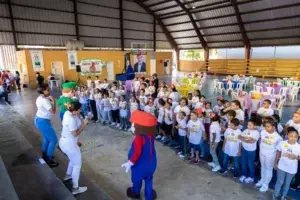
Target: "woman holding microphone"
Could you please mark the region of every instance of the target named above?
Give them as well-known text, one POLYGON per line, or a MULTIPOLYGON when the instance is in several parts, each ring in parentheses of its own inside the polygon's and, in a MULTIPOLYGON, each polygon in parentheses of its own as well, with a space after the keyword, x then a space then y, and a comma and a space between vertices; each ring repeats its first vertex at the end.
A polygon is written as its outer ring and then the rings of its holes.
POLYGON ((79 187, 78 183, 79 179, 82 162, 80 147, 81 145, 78 139, 79 136, 82 132, 88 123, 88 119, 86 117, 82 122, 79 117, 81 110, 81 103, 77 102, 72 102, 67 105, 67 110, 64 115, 62 123, 63 127, 61 137, 59 142, 59 146, 64 153, 66 154, 70 161, 67 170, 64 180, 68 180, 72 178, 73 187, 72 192, 73 195, 85 192, 87 189, 87 187, 79 187))
POLYGON ((60 164, 53 161, 52 158, 57 142, 57 137, 55 132, 52 126, 51 121, 55 113, 56 109, 56 103, 55 99, 51 96, 50 95, 49 88, 48 84, 41 84, 37 90, 40 95, 39 96, 36 101, 37 110, 35 120, 35 124, 36 128, 40 131, 43 137, 42 148, 42 150, 43 158, 46 162, 51 168, 56 167, 60 164))

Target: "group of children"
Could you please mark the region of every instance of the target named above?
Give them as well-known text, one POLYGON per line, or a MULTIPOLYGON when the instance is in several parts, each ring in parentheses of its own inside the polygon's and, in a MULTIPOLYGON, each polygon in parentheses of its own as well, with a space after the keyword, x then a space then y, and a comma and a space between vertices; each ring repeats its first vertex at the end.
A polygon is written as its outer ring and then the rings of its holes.
POLYGON ((212 167, 212 171, 224 174, 228 172, 228 166, 231 161, 233 165, 234 177, 245 183, 254 183, 256 167, 260 162, 261 179, 255 185, 262 192, 266 192, 273 175, 273 169, 277 170, 277 180, 274 193, 274 198, 285 199, 293 179, 296 174, 293 188, 297 187, 300 183, 298 164, 300 157, 300 147, 298 140, 300 129, 300 110, 294 113, 293 118, 283 128, 279 122, 279 116, 272 110, 270 100, 265 100, 261 108, 249 119, 245 119, 245 113, 242 109, 240 102, 236 100, 229 102, 220 97, 217 101, 217 105, 212 108, 212 103, 206 100, 199 90, 189 93, 187 97, 181 97, 174 85, 168 86, 162 81, 158 88, 154 87, 151 81, 147 81, 143 78, 133 80, 131 93, 128 93, 123 85, 118 85, 116 81, 109 85, 105 79, 102 83, 97 77, 93 82, 89 78, 86 86, 80 87, 76 94, 83 106, 83 115, 87 115, 90 110, 93 114, 92 120, 107 124, 113 127, 129 131, 131 126, 128 120, 133 110, 142 110, 156 116, 158 122, 156 139, 166 145, 171 146, 178 152, 178 156, 186 159, 195 164, 199 164, 200 159, 209 160, 208 165, 212 167))

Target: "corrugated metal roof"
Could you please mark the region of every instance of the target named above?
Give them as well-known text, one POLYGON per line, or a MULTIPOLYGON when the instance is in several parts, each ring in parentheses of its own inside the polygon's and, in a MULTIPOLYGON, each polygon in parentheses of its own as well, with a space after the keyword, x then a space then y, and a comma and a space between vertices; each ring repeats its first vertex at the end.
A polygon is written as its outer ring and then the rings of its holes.
POLYGON ((4 17, 9 16, 8 6, 5 4, 0 4, 0 16, 6 16, 4 17))
POLYGON ((215 26, 219 25, 228 24, 237 23, 236 17, 234 16, 232 17, 220 18, 218 19, 206 20, 198 22, 197 23, 199 27, 215 26))
POLYGON ((172 48, 169 42, 160 41, 156 41, 156 45, 157 49, 171 49, 172 48))
POLYGON ((172 37, 176 38, 177 37, 184 37, 193 36, 197 36, 196 32, 193 30, 191 31, 187 31, 177 32, 171 33, 172 37))
POLYGON ((98 7, 91 5, 81 3, 77 3, 78 11, 78 13, 82 13, 86 14, 97 15, 111 17, 115 18, 119 18, 119 13, 116 9, 104 7, 98 7))
POLYGON ((153 48, 153 41, 147 41, 139 40, 125 39, 124 42, 125 48, 131 48, 131 46, 132 42, 141 43, 145 43, 147 45, 146 48, 153 48))
POLYGON ((11 31, 12 30, 11 27, 11 23, 9 19, 1 18, 0 17, 0 21, 1 27, 0 25, 0 30, 6 30, 11 31))
POLYGON ((252 41, 252 46, 268 46, 272 45, 270 46, 285 45, 294 45, 298 44, 299 46, 300 42, 300 37, 298 38, 283 39, 269 40, 262 40, 252 41))
POLYGON ((146 40, 153 40, 153 33, 151 32, 144 32, 136 31, 124 30, 124 37, 127 38, 145 39, 146 40))
POLYGON ((17 41, 19 45, 40 45, 59 46, 65 46, 67 41, 73 39, 75 38, 71 36, 63 36, 47 35, 43 34, 39 35, 35 34, 18 34, 17 32, 17 41))
POLYGON ((206 40, 211 42, 212 41, 227 41, 238 40, 242 41, 242 35, 240 34, 231 34, 227 35, 223 35, 209 36, 205 36, 206 40))
POLYGON ((66 11, 73 11, 73 4, 71 1, 53 0, 49 1, 51 0, 11 0, 11 3, 19 4, 23 5, 27 5, 32 6, 46 8, 51 8, 66 11))
POLYGON ((204 34, 204 35, 217 34, 223 33, 238 32, 240 31, 239 26, 235 25, 237 26, 231 26, 219 27, 206 29, 202 29, 202 30, 204 34))
POLYGON ((80 35, 84 36, 88 36, 105 37, 116 37, 120 38, 120 31, 117 29, 110 29, 94 27, 80 26, 79 31, 80 31, 80 35))
POLYGON ((119 1, 117 0, 99 0, 101 1, 97 0, 80 0, 80 1, 89 3, 94 4, 106 6, 118 8, 119 6, 119 1))
POLYGON ((13 39, 13 35, 12 33, 4 32, 0 32, 0 44, 5 44, 9 45, 14 44, 13 39))
POLYGON ((171 13, 177 11, 182 11, 181 7, 177 6, 179 7, 170 8, 166 8, 166 9, 155 12, 156 14, 161 15, 171 13))
POLYGON ((146 11, 137 4, 133 2, 127 1, 123 1, 123 9, 126 10, 136 11, 146 13, 148 12, 146 11))
POLYGON ((170 26, 168 28, 169 31, 175 31, 189 29, 193 29, 193 27, 192 23, 187 23, 183 24, 170 26))
POLYGON ((79 24, 86 25, 95 26, 99 26, 110 27, 119 28, 120 26, 119 20, 115 19, 105 18, 92 16, 82 15, 79 14, 78 17, 79 24))
POLYGON ((280 37, 293 36, 300 36, 300 26, 298 29, 294 29, 278 30, 274 31, 256 32, 248 32, 247 35, 248 35, 249 39, 264 38, 280 37))
POLYGON ((177 44, 190 43, 199 43, 200 41, 198 37, 192 37, 188 38, 176 39, 175 40, 177 44))
POLYGON ((128 21, 124 21, 124 28, 133 29, 143 30, 148 31, 153 31, 153 25, 151 24, 147 24, 140 22, 134 22, 128 21))
POLYGON ((156 39, 159 40, 163 40, 168 41, 164 33, 156 33, 156 39))
POLYGON ((123 11, 123 19, 136 20, 152 23, 153 23, 153 16, 149 15, 150 14, 145 14, 133 12, 127 11, 123 11))
POLYGON ((245 24, 245 26, 246 30, 250 30, 265 29, 271 29, 288 27, 293 26, 300 26, 300 20, 297 18, 293 19, 288 19, 272 21, 269 21, 257 23, 245 24))
POLYGON ((174 1, 164 1, 164 3, 157 5, 151 7, 151 10, 165 9, 163 8, 168 9, 168 7, 173 6, 178 4, 174 1))
POLYGON ((102 38, 94 38, 82 37, 80 38, 83 42, 84 41, 85 46, 92 47, 107 47, 116 48, 120 47, 121 41, 120 39, 116 39, 102 38))
POLYGON ((188 15, 186 15, 182 16, 176 17, 164 19, 161 21, 166 25, 175 23, 188 22, 191 20, 189 19, 188 15))
POLYGON ((218 43, 208 43, 208 46, 211 47, 216 47, 214 48, 221 47, 242 47, 244 46, 242 42, 222 42, 218 43))

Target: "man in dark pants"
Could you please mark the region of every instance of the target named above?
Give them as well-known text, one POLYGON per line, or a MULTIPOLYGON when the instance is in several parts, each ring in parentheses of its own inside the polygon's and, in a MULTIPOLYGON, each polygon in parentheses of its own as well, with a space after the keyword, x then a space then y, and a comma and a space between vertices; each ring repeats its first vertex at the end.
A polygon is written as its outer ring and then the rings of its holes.
POLYGON ((39 74, 41 73, 37 72, 36 73, 36 79, 37 85, 38 87, 42 85, 44 82, 44 77, 39 74))
POLYGON ((7 87, 5 83, 2 83, 2 80, 0 83, 0 99, 4 98, 7 103, 10 104, 10 101, 8 99, 8 93, 6 89, 7 87))

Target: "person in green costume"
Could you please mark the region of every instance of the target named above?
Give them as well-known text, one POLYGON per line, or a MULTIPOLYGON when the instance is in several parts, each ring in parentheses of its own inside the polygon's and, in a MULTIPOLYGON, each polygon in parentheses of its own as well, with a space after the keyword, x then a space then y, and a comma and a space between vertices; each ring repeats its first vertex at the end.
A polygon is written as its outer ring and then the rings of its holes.
POLYGON ((62 122, 64 114, 67 110, 66 104, 68 104, 76 101, 78 100, 74 98, 75 94, 76 86, 77 88, 77 83, 75 82, 67 82, 62 85, 62 96, 59 98, 58 103, 59 107, 60 105, 60 118, 62 122))

